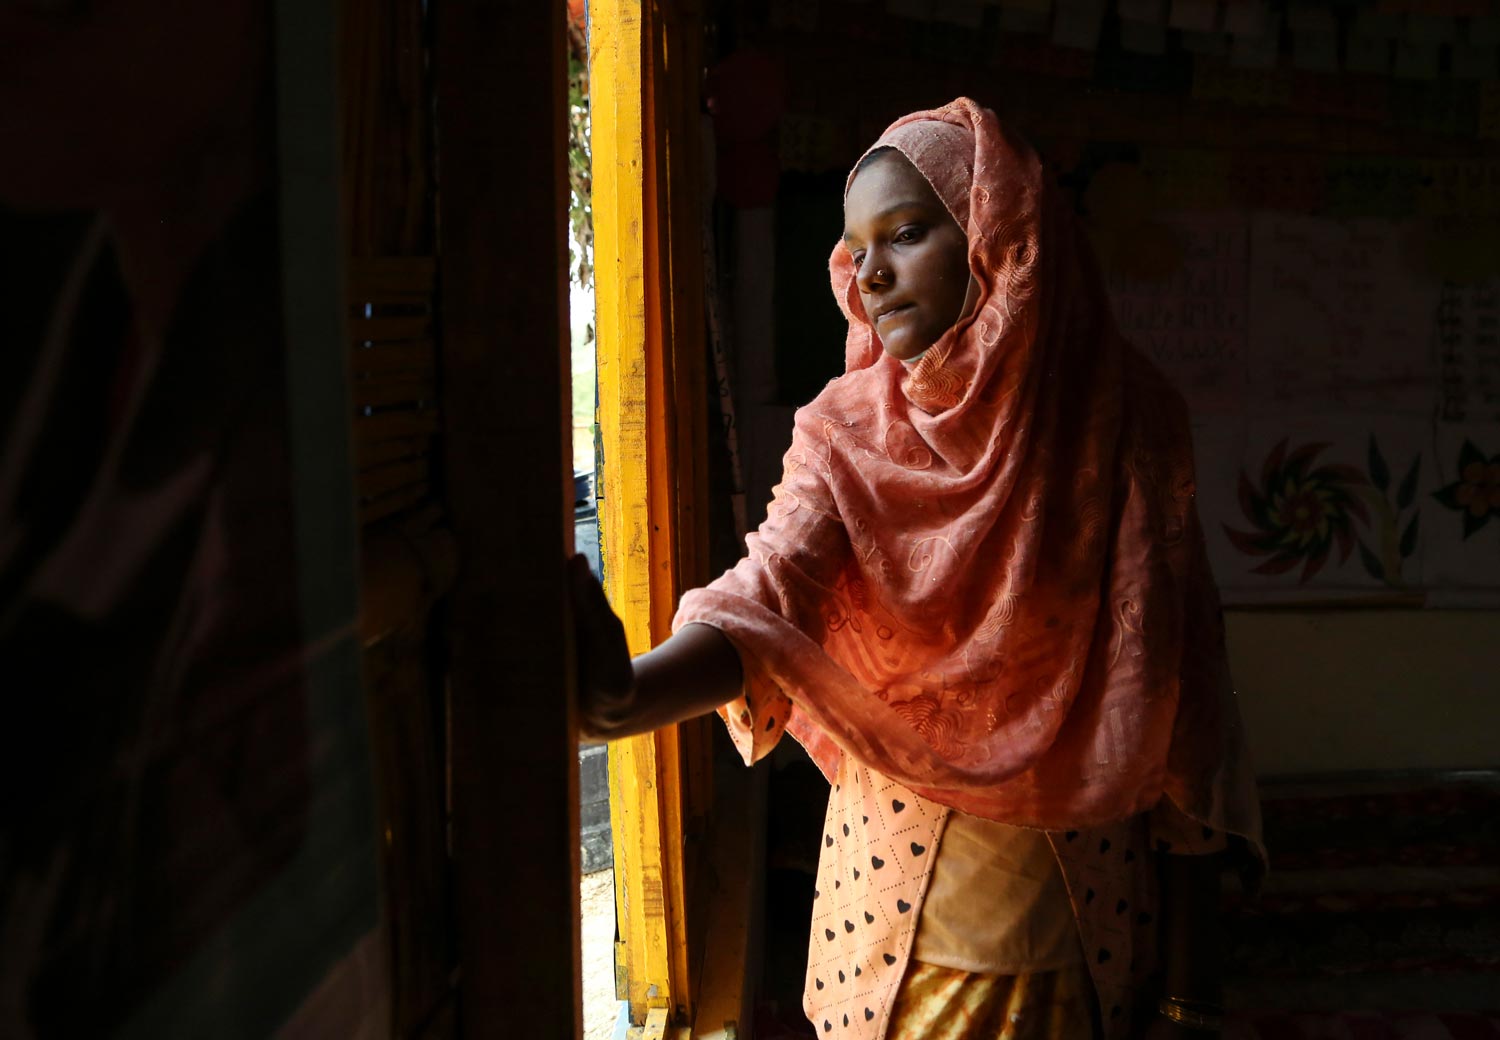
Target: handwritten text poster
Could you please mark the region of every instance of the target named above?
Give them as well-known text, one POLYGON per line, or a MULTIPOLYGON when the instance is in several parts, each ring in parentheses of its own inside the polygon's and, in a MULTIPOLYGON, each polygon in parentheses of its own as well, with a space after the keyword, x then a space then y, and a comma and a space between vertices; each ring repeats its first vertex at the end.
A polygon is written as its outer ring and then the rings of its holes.
POLYGON ((1280 213, 1262 213, 1252 218, 1249 288, 1249 366, 1253 397, 1266 404, 1430 415, 1436 373, 1433 349, 1440 285, 1408 268, 1405 225, 1371 219, 1340 221, 1280 213))
POLYGON ((1477 285, 1447 285, 1442 288, 1437 320, 1440 379, 1439 418, 1449 422, 1475 421, 1500 423, 1500 279, 1492 279, 1477 285))
POLYGON ((1153 360, 1179 388, 1196 413, 1231 411, 1243 408, 1247 385, 1246 354, 1248 220, 1241 214, 1173 214, 1158 222, 1161 244, 1151 262, 1136 264, 1118 263, 1109 276, 1109 289, 1121 333, 1153 360))

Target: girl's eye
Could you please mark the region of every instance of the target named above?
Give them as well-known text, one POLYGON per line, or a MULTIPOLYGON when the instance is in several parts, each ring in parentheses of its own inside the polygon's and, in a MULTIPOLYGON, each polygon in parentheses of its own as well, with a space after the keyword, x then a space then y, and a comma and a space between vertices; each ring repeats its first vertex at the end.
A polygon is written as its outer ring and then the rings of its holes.
POLYGON ((893 241, 899 243, 907 243, 915 241, 920 237, 920 229, 916 228, 908 227, 900 229, 894 237, 893 241))
POLYGON ((855 269, 858 270, 862 265, 864 258, 864 253, 859 253, 857 254, 852 254, 852 259, 855 269))

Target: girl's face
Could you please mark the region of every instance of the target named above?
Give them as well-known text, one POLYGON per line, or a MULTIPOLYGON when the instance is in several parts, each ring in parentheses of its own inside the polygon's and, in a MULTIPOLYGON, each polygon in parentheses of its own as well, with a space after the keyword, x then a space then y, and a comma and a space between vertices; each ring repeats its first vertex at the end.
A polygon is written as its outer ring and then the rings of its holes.
POLYGON ((861 300, 886 352, 903 361, 916 359, 972 308, 978 293, 967 266, 967 237, 919 171, 895 150, 882 153, 856 175, 846 196, 844 243, 854 262, 861 300))

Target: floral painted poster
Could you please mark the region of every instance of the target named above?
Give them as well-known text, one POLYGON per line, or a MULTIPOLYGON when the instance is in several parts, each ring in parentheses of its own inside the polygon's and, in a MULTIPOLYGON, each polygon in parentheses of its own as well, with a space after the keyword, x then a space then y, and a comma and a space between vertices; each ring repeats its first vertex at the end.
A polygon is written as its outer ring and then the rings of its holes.
MULTIPOLYGON (((1328 602, 1487 606, 1500 604, 1500 314, 1500 252, 1420 217, 1400 220, 1335 219, 1265 212, 1247 220, 1243 380, 1228 406, 1193 390, 1204 386, 1177 374, 1195 412, 1199 508, 1224 601, 1239 605, 1328 602)), ((1178 277, 1182 285, 1222 274, 1222 264, 1207 262, 1202 272, 1178 277)), ((1114 292, 1141 290, 1112 278, 1114 292)))
POLYGON ((1420 595, 1423 582, 1424 523, 1430 523, 1429 497, 1434 486, 1429 424, 1422 420, 1385 419, 1353 414, 1297 420, 1252 419, 1233 476, 1232 503, 1222 488, 1199 501, 1215 571, 1227 601, 1244 603, 1355 598, 1403 601, 1420 595))
POLYGON ((1435 437, 1436 471, 1426 506, 1431 532, 1423 563, 1423 582, 1429 589, 1429 604, 1458 606, 1494 602, 1500 583, 1500 424, 1465 426, 1443 423, 1435 437))

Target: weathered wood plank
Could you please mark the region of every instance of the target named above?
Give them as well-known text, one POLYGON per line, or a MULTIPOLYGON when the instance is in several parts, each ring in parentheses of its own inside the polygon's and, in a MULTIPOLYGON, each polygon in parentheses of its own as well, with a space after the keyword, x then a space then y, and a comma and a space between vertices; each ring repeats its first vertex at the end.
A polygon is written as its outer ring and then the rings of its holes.
POLYGON ((357 489, 362 500, 372 500, 396 490, 427 484, 431 461, 424 456, 362 471, 357 478, 357 489))
POLYGON ((380 315, 369 317, 356 316, 349 324, 351 336, 356 343, 366 342, 379 343, 422 339, 430 336, 432 321, 430 315, 380 315))
POLYGON ((359 506, 359 517, 362 525, 368 525, 417 506, 429 497, 431 489, 426 483, 401 488, 381 496, 361 502, 359 506))
POLYGON ((459 1028, 464 1037, 571 1037, 580 1035, 577 752, 573 707, 571 636, 564 567, 571 544, 570 409, 566 268, 566 75, 563 6, 503 0, 442 0, 434 6, 434 54, 442 236, 440 314, 446 484, 461 570, 451 597, 451 687, 453 872, 460 972, 459 1028))
POLYGON ((436 433, 439 427, 439 416, 435 410, 388 412, 356 418, 354 426, 356 441, 361 444, 373 443, 389 439, 428 435, 436 433))
MULTIPOLYGON (((667 428, 673 495, 670 501, 674 581, 673 595, 666 601, 668 625, 681 591, 707 581, 707 362, 703 269, 703 213, 699 196, 700 126, 701 10, 694 0, 655 6, 656 26, 652 81, 659 164, 654 180, 661 215, 659 249, 666 283, 663 301, 664 349, 670 358, 669 381, 662 394, 672 401, 667 428)), ((709 791, 697 792, 697 785, 708 785, 709 772, 699 769, 706 730, 696 721, 676 728, 677 745, 663 782, 675 786, 677 797, 666 800, 669 832, 676 837, 666 859, 669 889, 680 912, 673 916, 673 973, 693 999, 686 1003, 690 1013, 697 997, 687 984, 702 928, 689 929, 688 894, 691 884, 685 837, 693 804, 706 811, 709 791)))
MULTIPOLYGON (((607 587, 636 653, 666 639, 681 589, 706 579, 707 397, 702 268, 702 212, 697 189, 699 44, 700 12, 697 5, 637 5, 625 0, 597 0, 591 7, 595 245, 598 346, 599 419, 603 449, 602 552, 607 587)), ((679 1021, 692 1021, 692 942, 686 906, 689 880, 684 848, 684 769, 703 788, 694 804, 705 812, 709 793, 703 726, 689 724, 611 746, 619 924, 623 937, 625 992, 637 1023, 649 1008, 668 1003, 679 1021)))
POLYGON ((425 455, 432 449, 432 438, 428 436, 413 437, 361 443, 356 445, 356 468, 362 471, 385 465, 396 461, 412 459, 425 455))
POLYGON ((436 260, 430 256, 394 257, 356 257, 349 262, 348 269, 351 287, 351 299, 362 303, 368 300, 407 297, 425 302, 430 299, 435 280, 436 260))
MULTIPOLYGON (((670 523, 659 499, 668 489, 666 459, 652 455, 663 451, 660 311, 647 300, 662 288, 648 240, 653 238, 654 201, 649 183, 646 94, 649 24, 635 0, 595 0, 590 9, 590 63, 595 251, 598 413, 602 446, 601 549, 606 587, 633 653, 644 652, 666 635, 660 626, 661 600, 672 596, 670 523), (666 521, 653 529, 653 517, 666 521)), ((649 1009, 670 1009, 684 1000, 672 975, 672 907, 666 886, 663 849, 681 838, 668 832, 663 803, 679 794, 660 785, 663 763, 676 757, 675 735, 650 734, 616 742, 610 746, 611 810, 615 849, 619 971, 634 1022, 643 1023, 649 1009)))
POLYGON ((436 355, 431 339, 393 343, 383 343, 367 347, 357 345, 350 351, 350 363, 356 379, 377 377, 396 372, 410 372, 428 375, 435 371, 436 355))
POLYGON ((356 407, 377 407, 409 403, 433 406, 437 401, 436 386, 433 380, 402 378, 398 376, 387 379, 355 381, 351 389, 356 407))

